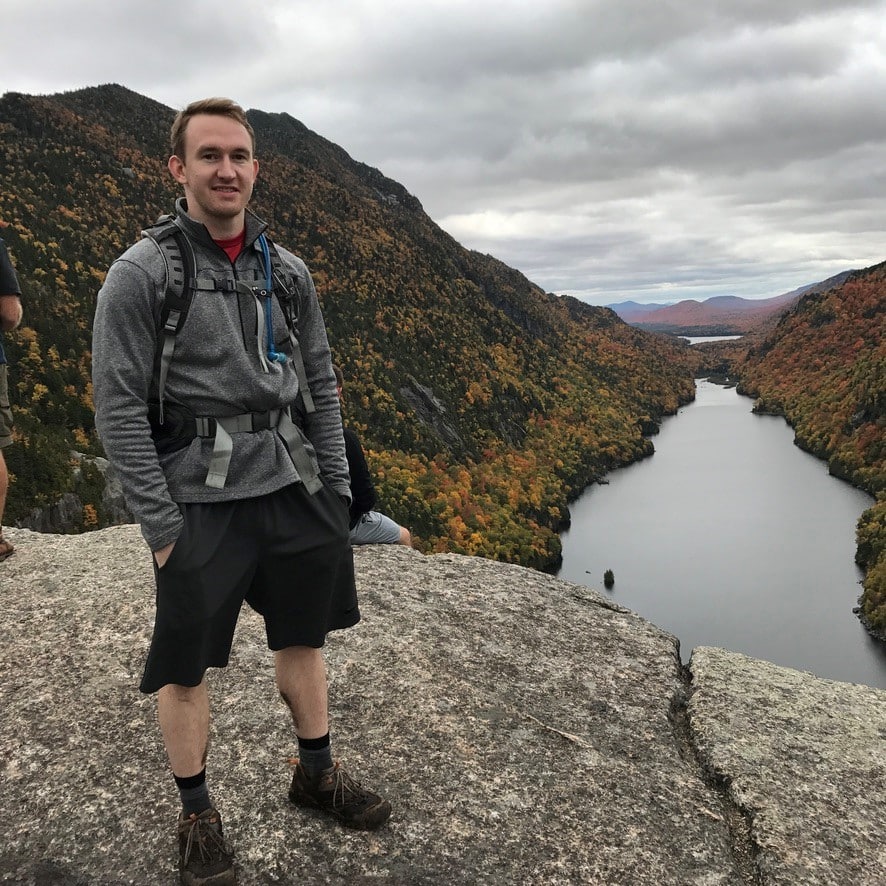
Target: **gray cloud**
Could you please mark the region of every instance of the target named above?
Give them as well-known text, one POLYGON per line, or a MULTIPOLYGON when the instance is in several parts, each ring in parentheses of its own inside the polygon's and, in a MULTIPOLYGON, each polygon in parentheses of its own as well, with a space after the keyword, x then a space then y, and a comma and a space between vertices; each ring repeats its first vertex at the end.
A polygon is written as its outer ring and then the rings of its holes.
POLYGON ((289 113, 416 193, 431 216, 466 246, 498 256, 547 289, 605 303, 629 298, 657 301, 725 294, 766 297, 883 259, 879 217, 885 184, 886 117, 877 110, 886 80, 886 0, 864 2, 721 0, 576 0, 531 4, 517 0, 425 0, 327 0, 269 0, 248 13, 202 0, 159 1, 147 6, 94 0, 73 7, 61 0, 32 4, 14 0, 4 8, 4 90, 51 92, 116 81, 176 108, 203 94, 228 94, 250 107, 289 113))

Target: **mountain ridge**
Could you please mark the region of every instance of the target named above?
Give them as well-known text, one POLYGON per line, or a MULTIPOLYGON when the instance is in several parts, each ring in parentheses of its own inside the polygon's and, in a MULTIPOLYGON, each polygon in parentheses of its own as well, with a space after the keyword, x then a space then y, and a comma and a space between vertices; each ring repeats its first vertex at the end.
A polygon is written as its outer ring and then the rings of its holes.
POLYGON ((808 292, 776 321, 771 317, 733 361, 739 392, 755 398, 754 412, 783 415, 795 431, 795 444, 827 462, 829 472, 876 496, 876 503, 859 517, 856 529, 856 563, 865 570, 858 610, 864 625, 881 639, 886 640, 886 338, 886 262, 849 274, 835 286, 808 292))
MULTIPOLYGON (((693 395, 693 357, 687 348, 631 328, 609 311, 549 293, 495 258, 464 248, 424 213, 420 201, 400 185, 286 114, 250 110, 261 166, 252 208, 268 222, 272 237, 304 258, 316 282, 333 352, 346 377, 346 419, 362 436, 379 489, 381 506, 410 528, 422 549, 474 554, 550 569, 559 562, 559 530, 568 520, 568 500, 607 470, 651 453, 648 432, 693 395)), ((108 525, 100 471, 82 458, 72 473, 71 452, 102 456, 93 423, 90 375, 90 328, 96 293, 111 262, 159 215, 170 210, 179 190, 166 169, 168 131, 175 111, 114 83, 51 96, 0 96, 0 222, 25 291, 25 322, 8 340, 18 444, 6 450, 14 480, 7 505, 7 521, 26 527, 34 508, 47 509, 71 492, 83 503, 78 531, 108 525)))

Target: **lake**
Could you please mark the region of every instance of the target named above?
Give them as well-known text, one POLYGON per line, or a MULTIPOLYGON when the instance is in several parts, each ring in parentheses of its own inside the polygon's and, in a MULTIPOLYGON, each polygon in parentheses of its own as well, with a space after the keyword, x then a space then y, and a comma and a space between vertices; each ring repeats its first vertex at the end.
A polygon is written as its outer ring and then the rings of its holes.
POLYGON ((743 337, 740 335, 720 335, 716 336, 680 336, 683 338, 691 345, 708 342, 737 340, 743 337))
POLYGON ((739 396, 734 389, 698 380, 696 401, 664 420, 651 457, 607 475, 608 484, 590 486, 570 507, 572 526, 562 534, 563 563, 558 576, 594 588, 679 638, 684 663, 695 646, 717 646, 828 678, 886 688, 886 645, 871 638, 852 611, 861 592, 861 572, 854 563, 856 521, 874 498, 829 475, 826 464, 793 445, 793 431, 781 417, 753 415, 751 398, 739 396), (603 572, 609 568, 616 582, 608 592, 603 586, 603 572))

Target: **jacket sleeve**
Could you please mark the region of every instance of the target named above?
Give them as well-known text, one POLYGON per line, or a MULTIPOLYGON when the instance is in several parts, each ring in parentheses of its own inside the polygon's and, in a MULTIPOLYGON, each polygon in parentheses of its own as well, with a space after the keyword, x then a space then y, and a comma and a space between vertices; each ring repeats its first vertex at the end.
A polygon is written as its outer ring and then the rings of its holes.
POLYGON ((183 522, 178 506, 172 501, 150 432, 147 409, 158 332, 160 292, 156 280, 165 281, 165 268, 162 257, 152 244, 143 240, 142 253, 150 267, 152 260, 160 263, 150 274, 140 263, 127 258, 136 246, 113 264, 99 293, 93 328, 92 376, 96 427, 107 456, 120 478, 127 504, 152 552, 179 538, 183 522))
MULTIPOLYGON (((0 238, 0 332, 9 332, 15 329, 21 321, 22 312, 21 303, 21 290, 15 270, 6 248, 4 241, 0 238)), ((0 344, 0 362, 4 361, 2 346, 0 344)))
POLYGON ((21 288, 14 267, 10 258, 4 241, 0 238, 0 295, 12 295, 21 296, 21 288))

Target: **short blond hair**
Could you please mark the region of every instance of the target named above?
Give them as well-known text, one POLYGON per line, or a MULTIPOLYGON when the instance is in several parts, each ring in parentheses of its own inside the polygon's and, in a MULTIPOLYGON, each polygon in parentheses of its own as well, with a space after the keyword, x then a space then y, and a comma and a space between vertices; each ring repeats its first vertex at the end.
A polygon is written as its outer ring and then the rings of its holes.
POLYGON ((170 144, 173 155, 183 159, 185 152, 185 139, 187 126, 191 118, 200 114, 211 114, 227 117, 244 126, 250 136, 253 153, 255 152, 255 133, 247 118, 246 113, 241 106, 230 99, 222 97, 213 97, 196 101, 191 103, 177 114, 173 122, 170 133, 170 144))

